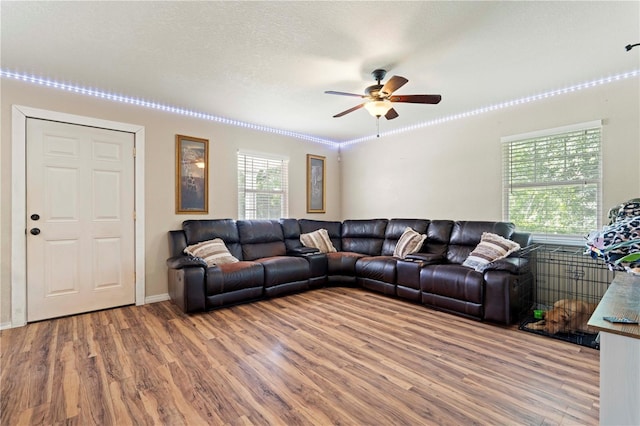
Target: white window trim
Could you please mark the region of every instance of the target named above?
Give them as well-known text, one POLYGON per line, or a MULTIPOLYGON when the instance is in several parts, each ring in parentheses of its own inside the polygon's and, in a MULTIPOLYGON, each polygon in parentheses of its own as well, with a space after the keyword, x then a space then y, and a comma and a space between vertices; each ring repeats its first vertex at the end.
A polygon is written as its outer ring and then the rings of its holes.
MULTIPOLYGON (((280 215, 283 217, 288 216, 289 208, 289 195, 290 191, 289 186, 289 173, 288 166, 290 159, 288 156, 249 150, 237 150, 236 161, 236 168, 238 165, 238 156, 244 156, 255 157, 266 160, 281 161, 287 163, 287 180, 285 183, 285 197, 284 201, 285 205, 285 213, 280 215)), ((245 216, 245 212, 240 212, 240 187, 238 186, 236 191, 238 196, 237 211, 237 217, 240 218, 245 216)), ((248 191, 249 193, 262 192, 267 192, 265 191, 248 191)), ((235 174, 239 175, 239 170, 237 169, 235 174)), ((280 193, 275 191, 272 193, 280 193)), ((238 180, 236 184, 239 184, 238 180)))
POLYGON ((519 140, 536 138, 565 133, 583 130, 587 128, 593 128, 598 127, 602 128, 602 120, 595 120, 591 121, 547 129, 502 137, 500 140, 503 143, 511 142, 519 140))
POLYGON ((289 162, 291 160, 288 156, 262 152, 258 151, 244 150, 237 150, 237 154, 240 155, 250 156, 279 161, 285 161, 289 162))
MULTIPOLYGON (((597 128, 601 128, 601 141, 600 164, 601 175, 598 187, 598 204, 601 208, 602 204, 603 162, 602 148, 604 139, 603 124, 603 120, 599 119, 590 121, 535 131, 505 136, 500 138, 501 146, 507 143, 521 140, 538 138, 560 134, 584 130, 584 129, 597 128)), ((585 236, 540 234, 538 233, 532 233, 532 242, 542 244, 578 246, 584 246, 586 241, 585 236)), ((599 211, 597 221, 598 227, 601 227, 602 215, 599 211)), ((503 213, 505 202, 503 198, 503 213)), ((503 187, 503 193, 507 190, 503 187)), ((504 217, 503 220, 508 220, 504 217)))

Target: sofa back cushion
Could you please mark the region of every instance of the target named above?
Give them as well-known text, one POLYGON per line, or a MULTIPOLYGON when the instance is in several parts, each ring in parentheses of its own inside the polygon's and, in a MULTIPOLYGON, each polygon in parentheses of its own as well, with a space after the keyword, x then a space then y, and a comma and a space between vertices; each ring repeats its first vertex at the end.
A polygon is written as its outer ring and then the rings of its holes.
POLYGON ((230 253, 239 260, 243 260, 242 253, 242 249, 238 232, 236 221, 232 219, 213 219, 211 220, 187 220, 183 222, 182 227, 186 237, 186 245, 192 245, 204 241, 211 240, 218 238, 222 239, 230 253))
POLYGON ((465 261, 471 252, 480 242, 484 232, 496 234, 509 240, 515 229, 514 223, 500 222, 472 221, 456 221, 453 226, 449 243, 447 255, 447 260, 452 263, 461 264, 465 261))
POLYGON ((300 226, 297 219, 289 218, 284 218, 279 221, 282 228, 285 244, 287 250, 292 250, 301 247, 300 236, 301 232, 300 230, 300 226))
POLYGON ((309 233, 321 229, 326 229, 333 245, 337 251, 342 251, 342 222, 336 221, 324 221, 304 219, 298 220, 300 229, 300 233, 309 233))
POLYGON ((427 253, 439 256, 443 258, 446 258, 450 238, 454 223, 452 220, 431 220, 427 230, 427 238, 419 252, 427 253))
POLYGON ((419 219, 399 219, 395 218, 388 221, 386 228, 381 254, 384 256, 392 256, 396 247, 398 241, 407 227, 412 229, 420 234, 426 234, 427 229, 429 224, 429 220, 419 219))
POLYGON ((251 261, 261 258, 277 256, 282 256, 286 254, 286 249, 283 231, 280 223, 275 220, 237 220, 237 227, 242 247, 242 253, 243 259, 251 261))
POLYGON ((342 251, 360 253, 370 255, 380 255, 382 251, 382 247, 384 240, 387 223, 387 219, 372 219, 370 220, 347 220, 343 222, 342 229, 342 251))

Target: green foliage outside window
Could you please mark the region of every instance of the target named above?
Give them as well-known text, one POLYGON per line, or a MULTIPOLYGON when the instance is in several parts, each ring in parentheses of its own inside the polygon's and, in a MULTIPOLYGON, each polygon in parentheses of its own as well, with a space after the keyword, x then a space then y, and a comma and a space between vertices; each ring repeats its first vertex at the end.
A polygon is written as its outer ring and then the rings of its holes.
POLYGON ((288 216, 288 181, 288 162, 284 160, 277 160, 238 153, 238 216, 242 219, 277 219, 288 216))
POLYGON ((600 137, 601 129, 599 127, 505 142, 504 147, 504 160, 505 218, 515 223, 519 229, 537 234, 576 236, 584 236, 591 230, 597 229, 599 225, 601 172, 600 145, 600 137))
POLYGON ((256 219, 275 219, 283 217, 284 193, 282 189, 282 166, 274 168, 270 168, 259 170, 256 176, 256 219))

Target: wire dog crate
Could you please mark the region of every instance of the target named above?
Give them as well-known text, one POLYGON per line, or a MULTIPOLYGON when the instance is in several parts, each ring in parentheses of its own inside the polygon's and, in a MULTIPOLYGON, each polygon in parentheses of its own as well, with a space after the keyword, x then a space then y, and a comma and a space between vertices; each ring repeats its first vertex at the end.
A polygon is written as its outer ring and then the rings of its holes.
POLYGON ((533 299, 529 305, 531 309, 519 326, 521 330, 543 335, 598 349, 599 345, 596 331, 585 325, 613 279, 614 275, 604 263, 585 255, 580 247, 537 245, 531 256, 534 279, 533 299))

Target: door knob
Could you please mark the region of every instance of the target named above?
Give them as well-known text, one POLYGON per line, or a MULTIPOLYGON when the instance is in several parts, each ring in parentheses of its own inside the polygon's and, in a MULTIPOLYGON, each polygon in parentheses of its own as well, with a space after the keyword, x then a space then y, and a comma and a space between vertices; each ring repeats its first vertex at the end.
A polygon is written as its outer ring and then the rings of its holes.
POLYGON ((41 232, 39 228, 32 228, 30 231, 30 233, 33 235, 37 235, 41 233, 39 232, 41 232))
POLYGON ((36 221, 40 219, 40 216, 37 214, 33 214, 29 217, 33 220, 36 221))

